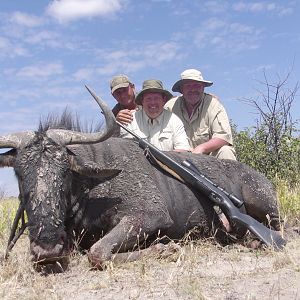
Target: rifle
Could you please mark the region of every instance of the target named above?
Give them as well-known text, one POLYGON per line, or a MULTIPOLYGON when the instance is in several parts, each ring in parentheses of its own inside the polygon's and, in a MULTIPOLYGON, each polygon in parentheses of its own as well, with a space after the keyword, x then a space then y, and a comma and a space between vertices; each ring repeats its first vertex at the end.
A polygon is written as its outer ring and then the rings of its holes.
POLYGON ((121 123, 117 121, 117 124, 137 139, 140 148, 149 152, 157 160, 173 171, 189 186, 190 186, 204 194, 210 200, 223 211, 230 221, 248 229, 250 231, 262 242, 266 245, 272 247, 276 250, 282 250, 286 244, 286 240, 281 237, 277 232, 267 227, 249 215, 243 213, 238 209, 243 205, 243 201, 234 196, 215 184, 198 170, 189 160, 185 160, 180 164, 170 157, 165 153, 144 139, 140 137, 121 123))

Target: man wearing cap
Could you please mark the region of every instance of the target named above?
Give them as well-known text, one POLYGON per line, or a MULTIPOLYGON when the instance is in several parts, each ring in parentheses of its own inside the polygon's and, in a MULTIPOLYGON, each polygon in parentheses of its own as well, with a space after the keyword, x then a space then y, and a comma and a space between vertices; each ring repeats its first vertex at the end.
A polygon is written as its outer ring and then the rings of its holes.
MULTIPOLYGON (((149 142, 161 150, 166 151, 189 151, 190 149, 187 136, 185 132, 183 123, 177 116, 169 111, 164 109, 164 104, 174 96, 171 93, 163 88, 162 82, 159 80, 152 79, 150 80, 145 80, 141 91, 137 95, 135 100, 138 105, 142 105, 142 108, 133 113, 133 121, 127 125, 130 130, 134 132, 142 138, 146 138, 149 142)), ((128 138, 132 138, 134 137, 121 128, 121 137, 128 138)))
POLYGON ((112 95, 117 101, 118 103, 113 107, 112 111, 118 121, 124 124, 130 123, 133 119, 132 115, 138 108, 135 101, 135 86, 126 75, 121 74, 113 77, 110 82, 110 86, 112 95))
POLYGON ((219 101, 217 97, 211 94, 204 93, 204 88, 210 86, 214 83, 203 79, 201 72, 195 69, 188 69, 181 73, 181 78, 172 86, 172 91, 181 93, 183 96, 175 97, 166 103, 165 108, 176 114, 183 122, 189 141, 193 153, 209 154, 221 159, 231 159, 236 160, 235 151, 232 145, 233 143, 231 129, 227 114, 223 106, 219 101))

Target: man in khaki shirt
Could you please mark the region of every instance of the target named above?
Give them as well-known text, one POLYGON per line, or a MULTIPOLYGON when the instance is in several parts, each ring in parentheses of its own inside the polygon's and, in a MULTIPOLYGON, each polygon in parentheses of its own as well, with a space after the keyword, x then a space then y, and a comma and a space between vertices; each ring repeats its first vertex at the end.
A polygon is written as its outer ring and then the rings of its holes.
POLYGON ((231 159, 236 160, 234 148, 232 146, 233 143, 231 129, 228 117, 223 106, 219 101, 217 97, 211 94, 204 93, 204 88, 212 85, 214 83, 203 79, 201 72, 195 69, 188 69, 181 73, 181 79, 176 82, 172 87, 172 91, 176 92, 180 92, 183 96, 175 97, 166 103, 165 108, 176 114, 183 122, 189 141, 191 148, 194 148, 193 153, 209 154, 222 159, 231 159))
MULTIPOLYGON (((173 97, 171 93, 163 89, 162 81, 156 80, 144 80, 142 91, 137 95, 135 100, 138 105, 142 105, 143 108, 133 113, 133 121, 127 125, 130 130, 134 132, 142 138, 146 138, 149 142, 161 150, 166 151, 186 151, 190 150, 187 136, 182 121, 174 114, 169 111, 164 109, 164 106, 167 101, 173 97)), ((132 136, 123 129, 121 129, 121 137, 128 138, 132 138, 132 136)))

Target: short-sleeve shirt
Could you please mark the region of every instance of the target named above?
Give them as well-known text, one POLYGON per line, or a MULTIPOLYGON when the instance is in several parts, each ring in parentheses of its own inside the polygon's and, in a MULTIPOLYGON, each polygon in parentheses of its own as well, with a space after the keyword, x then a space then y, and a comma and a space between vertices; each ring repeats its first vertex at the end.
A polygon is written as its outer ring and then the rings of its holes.
POLYGON ((223 106, 217 98, 210 94, 204 93, 203 99, 195 110, 190 118, 185 107, 183 96, 173 98, 165 104, 165 108, 173 112, 180 118, 184 125, 189 141, 191 147, 194 148, 199 145, 208 141, 212 138, 220 138, 232 145, 233 142, 231 128, 227 114, 223 106))
MULTIPOLYGON (((148 142, 155 146, 161 150, 166 151, 170 151, 178 149, 185 150, 190 150, 188 139, 182 121, 174 114, 167 110, 163 110, 163 112, 155 119, 150 119, 142 108, 133 114, 133 121, 127 125, 129 129, 135 133, 142 138, 146 138, 148 142)), ((121 137, 126 138, 133 138, 132 135, 121 128, 121 137)))

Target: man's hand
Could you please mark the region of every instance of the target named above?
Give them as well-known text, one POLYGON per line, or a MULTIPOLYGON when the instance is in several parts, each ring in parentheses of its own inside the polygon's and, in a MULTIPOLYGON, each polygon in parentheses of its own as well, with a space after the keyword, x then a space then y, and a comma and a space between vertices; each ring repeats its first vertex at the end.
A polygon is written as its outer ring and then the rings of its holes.
POLYGON ((208 154, 217 150, 223 146, 225 145, 229 145, 229 143, 219 138, 213 138, 208 141, 204 143, 199 145, 193 149, 192 153, 199 154, 208 154))
POLYGON ((197 154, 207 154, 205 147, 205 144, 203 147, 202 144, 198 146, 192 150, 192 153, 197 154))
POLYGON ((124 110, 120 110, 116 117, 116 120, 121 123, 125 125, 126 125, 132 122, 133 118, 133 113, 137 110, 133 110, 123 109, 124 110))

